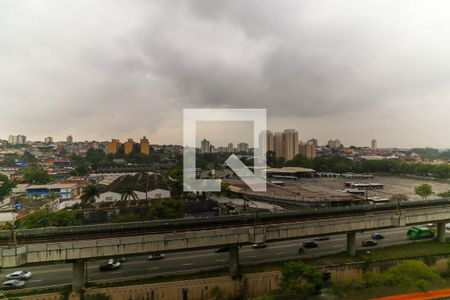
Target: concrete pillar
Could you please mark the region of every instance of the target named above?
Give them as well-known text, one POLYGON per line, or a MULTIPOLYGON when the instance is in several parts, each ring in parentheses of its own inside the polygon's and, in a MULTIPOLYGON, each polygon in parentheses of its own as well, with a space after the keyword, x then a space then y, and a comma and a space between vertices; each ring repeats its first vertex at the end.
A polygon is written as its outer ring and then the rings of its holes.
POLYGON ((234 245, 230 247, 229 252, 229 268, 230 276, 233 278, 235 278, 239 276, 239 247, 238 245, 234 245))
POLYGON ((445 243, 446 241, 446 232, 445 227, 446 223, 444 222, 438 222, 437 225, 436 240, 441 243, 445 243))
POLYGON ((73 282, 72 286, 73 288, 73 292, 79 293, 83 291, 85 287, 86 281, 86 271, 85 260, 77 260, 72 263, 73 268, 73 282))
POLYGON ((355 256, 356 254, 356 232, 349 232, 351 233, 347 233, 347 251, 351 256, 355 256))

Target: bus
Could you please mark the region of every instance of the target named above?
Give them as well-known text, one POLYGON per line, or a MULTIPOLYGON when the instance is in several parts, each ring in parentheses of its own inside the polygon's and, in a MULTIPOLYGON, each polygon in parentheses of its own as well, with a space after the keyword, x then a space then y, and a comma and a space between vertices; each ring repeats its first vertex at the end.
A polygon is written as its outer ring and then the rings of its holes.
POLYGON ((408 229, 407 234, 408 239, 413 240, 423 239, 430 238, 434 238, 434 234, 432 230, 429 228, 425 226, 419 226, 417 227, 412 227, 408 229))

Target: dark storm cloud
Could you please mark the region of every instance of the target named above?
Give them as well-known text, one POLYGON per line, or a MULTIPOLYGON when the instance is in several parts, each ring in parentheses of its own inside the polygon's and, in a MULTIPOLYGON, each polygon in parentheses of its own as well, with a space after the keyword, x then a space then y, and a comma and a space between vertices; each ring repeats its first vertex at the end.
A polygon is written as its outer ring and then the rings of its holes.
POLYGON ((444 0, 428 4, 414 1, 237 1, 109 1, 5 1, 0 2, 0 101, 2 108, 0 134, 23 133, 36 138, 52 135, 58 138, 71 134, 77 137, 104 139, 108 138, 147 135, 157 142, 181 142, 181 109, 195 107, 227 107, 268 108, 269 121, 277 128, 297 128, 303 138, 314 136, 324 139, 339 137, 349 143, 367 143, 375 136, 385 145, 409 145, 425 144, 445 146, 446 133, 436 132, 435 128, 448 128, 450 122, 444 113, 450 106, 446 100, 449 91, 450 73, 449 43, 450 11, 444 0), (435 117, 425 122, 410 122, 424 119, 425 112, 435 117))

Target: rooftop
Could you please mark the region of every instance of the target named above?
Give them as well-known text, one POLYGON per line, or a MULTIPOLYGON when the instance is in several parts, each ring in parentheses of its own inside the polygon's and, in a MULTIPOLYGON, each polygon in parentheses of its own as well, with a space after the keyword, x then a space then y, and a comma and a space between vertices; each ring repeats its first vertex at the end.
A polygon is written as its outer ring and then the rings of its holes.
POLYGON ((36 185, 31 185, 26 188, 28 189, 59 189, 70 188, 74 188, 78 185, 76 184, 68 183, 70 184, 54 184, 36 185))
POLYGON ((285 167, 281 168, 268 168, 266 172, 269 173, 284 173, 288 174, 297 173, 312 173, 317 172, 313 169, 306 168, 300 167, 285 167))

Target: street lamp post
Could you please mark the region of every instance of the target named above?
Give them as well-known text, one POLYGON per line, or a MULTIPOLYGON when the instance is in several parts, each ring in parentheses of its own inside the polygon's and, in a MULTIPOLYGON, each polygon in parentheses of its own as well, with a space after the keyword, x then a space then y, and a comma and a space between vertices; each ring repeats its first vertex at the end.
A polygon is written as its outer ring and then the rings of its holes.
POLYGON ((253 201, 252 201, 245 196, 243 197, 244 199, 244 207, 248 207, 245 205, 245 201, 253 204, 253 206, 254 204, 256 208, 256 212, 255 227, 256 227, 259 221, 259 208, 257 204, 253 201))
POLYGON ((146 188, 145 192, 146 196, 146 200, 148 200, 148 192, 149 178, 150 176, 148 172, 147 173, 147 177, 146 188))

